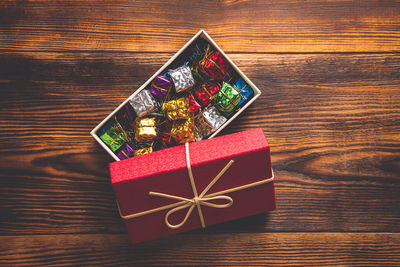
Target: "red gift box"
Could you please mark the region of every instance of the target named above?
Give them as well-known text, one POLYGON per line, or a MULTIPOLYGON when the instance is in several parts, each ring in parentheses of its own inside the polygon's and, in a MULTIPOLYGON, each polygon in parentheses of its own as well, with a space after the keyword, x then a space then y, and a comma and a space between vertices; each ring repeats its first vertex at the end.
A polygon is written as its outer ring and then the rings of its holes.
POLYGON ((132 242, 135 243, 215 224, 268 211, 275 210, 275 195, 270 156, 270 149, 262 129, 254 129, 170 148, 112 163, 109 166, 112 185, 117 198, 121 215, 124 219, 132 242))

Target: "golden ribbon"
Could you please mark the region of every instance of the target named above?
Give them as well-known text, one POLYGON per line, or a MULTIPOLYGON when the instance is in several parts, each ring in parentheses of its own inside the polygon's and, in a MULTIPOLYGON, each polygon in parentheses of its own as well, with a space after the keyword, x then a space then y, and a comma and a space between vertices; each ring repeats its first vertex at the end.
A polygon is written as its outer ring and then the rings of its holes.
POLYGON ((167 89, 163 88, 160 87, 154 84, 154 81, 152 84, 152 88, 153 87, 162 91, 167 92, 167 89))
POLYGON ((203 84, 202 87, 205 92, 209 95, 210 99, 213 97, 210 92, 209 92, 205 86, 207 84, 203 84))
POLYGON ((116 141, 121 134, 123 134, 126 141, 131 142, 131 139, 128 134, 127 131, 125 131, 121 124, 119 122, 116 116, 114 116, 114 119, 116 123, 117 128, 121 131, 120 132, 115 139, 111 142, 110 146, 116 141))
POLYGON ((272 169, 272 176, 269 178, 248 184, 232 188, 209 194, 206 194, 211 188, 223 175, 230 167, 235 162, 231 159, 225 166, 200 194, 197 193, 197 189, 194 180, 190 162, 189 143, 185 143, 186 163, 189 177, 194 196, 192 199, 182 197, 158 192, 149 192, 149 195, 151 195, 178 200, 179 202, 174 203, 149 210, 128 215, 123 215, 118 204, 118 208, 120 215, 123 219, 130 219, 160 211, 170 209, 165 216, 165 224, 170 228, 175 229, 181 227, 187 220, 196 206, 197 208, 202 227, 205 228, 206 224, 205 223, 203 214, 201 209, 201 205, 217 208, 227 208, 233 204, 233 199, 225 194, 241 190, 268 183, 274 180, 274 174, 272 169), (171 224, 168 219, 170 215, 185 208, 189 208, 183 220, 177 224, 171 224), (216 204, 209 201, 218 200, 227 200, 228 202, 224 204, 216 204))

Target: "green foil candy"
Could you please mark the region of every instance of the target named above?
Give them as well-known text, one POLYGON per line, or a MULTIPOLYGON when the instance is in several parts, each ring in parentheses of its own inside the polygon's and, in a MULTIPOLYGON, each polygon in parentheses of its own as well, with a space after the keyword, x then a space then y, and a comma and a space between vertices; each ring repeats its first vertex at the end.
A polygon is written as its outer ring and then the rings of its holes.
POLYGON ((220 111, 227 117, 231 115, 235 109, 235 108, 240 102, 242 98, 240 92, 236 87, 224 82, 221 89, 214 98, 215 107, 217 107, 219 111, 220 111))
POLYGON ((123 132, 119 131, 118 127, 115 125, 111 125, 104 133, 100 135, 100 139, 107 145, 110 147, 113 152, 115 152, 117 150, 126 142, 124 137, 123 132))

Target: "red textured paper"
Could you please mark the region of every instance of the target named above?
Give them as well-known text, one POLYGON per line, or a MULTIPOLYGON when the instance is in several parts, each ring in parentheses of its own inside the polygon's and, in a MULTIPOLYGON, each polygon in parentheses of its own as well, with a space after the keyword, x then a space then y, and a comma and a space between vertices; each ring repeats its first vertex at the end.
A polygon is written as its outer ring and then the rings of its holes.
MULTIPOLYGON (((155 196, 148 196, 150 191, 165 193, 193 199, 193 193, 187 171, 184 145, 181 145, 109 164, 111 180, 122 214, 126 215, 140 212, 170 204, 177 201, 155 196)), ((195 142, 190 144, 190 158, 195 182, 199 194, 232 158, 235 162, 229 169, 207 193, 212 193, 266 179, 272 176, 269 145, 261 128, 195 142)), ((265 184, 227 194, 233 199, 233 205, 223 209, 201 206, 206 226, 268 211, 275 210, 275 202, 274 183, 270 182, 265 184)), ((160 211, 134 218, 125 221, 132 243, 140 242, 201 227, 199 216, 195 208, 186 223, 178 229, 169 229, 164 222, 164 218, 168 210, 160 211)), ((185 215, 186 209, 170 216, 171 223, 175 224, 180 222, 185 215)))
POLYGON ((215 51, 206 58, 199 66, 199 70, 204 74, 208 76, 209 78, 217 80, 223 80, 229 76, 232 71, 231 65, 229 63, 225 58, 220 51, 215 51))

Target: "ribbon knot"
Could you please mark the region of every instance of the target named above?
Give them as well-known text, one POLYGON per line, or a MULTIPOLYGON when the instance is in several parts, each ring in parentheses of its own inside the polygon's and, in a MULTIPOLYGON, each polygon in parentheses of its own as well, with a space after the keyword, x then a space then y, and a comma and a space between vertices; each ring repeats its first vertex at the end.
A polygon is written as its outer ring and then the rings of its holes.
POLYGON ((224 195, 205 195, 210 189, 222 176, 230 167, 234 162, 233 160, 230 160, 225 166, 207 186, 202 192, 198 195, 196 186, 194 180, 190 162, 189 151, 189 144, 185 142, 186 160, 188 173, 190 180, 194 196, 192 199, 182 197, 158 192, 149 192, 149 195, 152 195, 182 201, 182 203, 176 207, 171 209, 166 213, 165 218, 165 222, 168 227, 175 229, 181 227, 187 220, 195 207, 197 207, 202 227, 205 228, 205 224, 204 219, 201 208, 201 205, 207 206, 215 208, 227 208, 233 204, 233 200, 231 197, 224 195), (188 208, 188 210, 184 218, 180 223, 176 224, 171 224, 169 221, 169 216, 174 213, 181 210, 185 209, 188 208), (214 200, 227 200, 227 203, 218 204, 210 202, 214 200))
POLYGON ((194 198, 193 199, 193 203, 197 205, 195 206, 198 206, 200 204, 199 199, 200 198, 196 197, 194 198))

